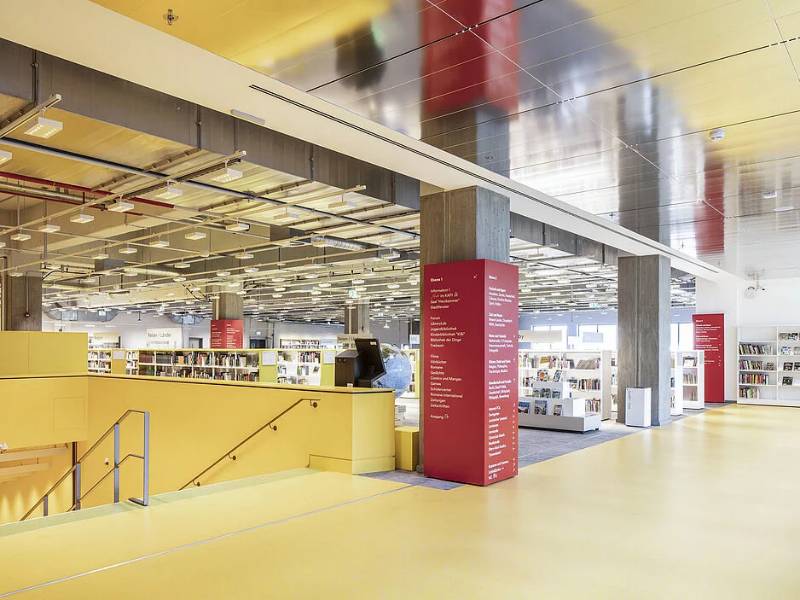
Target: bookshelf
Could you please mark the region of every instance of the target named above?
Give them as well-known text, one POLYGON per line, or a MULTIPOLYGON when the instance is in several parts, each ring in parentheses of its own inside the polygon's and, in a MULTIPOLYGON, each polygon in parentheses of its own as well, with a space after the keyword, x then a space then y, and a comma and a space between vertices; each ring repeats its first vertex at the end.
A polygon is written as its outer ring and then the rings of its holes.
POLYGON ((336 351, 332 349, 282 348, 277 350, 276 375, 276 382, 280 383, 304 385, 334 385, 335 375, 335 357, 336 351))
POLYGON ((744 404, 778 404, 779 400, 777 358, 778 328, 773 326, 761 327, 740 327, 738 332, 737 351, 738 356, 737 361, 737 402, 744 404))
POLYGON ((573 431, 586 431, 598 428, 603 417, 603 373, 601 352, 554 352, 527 350, 519 350, 519 424, 524 426, 573 431))
POLYGON ((131 374, 151 376, 240 381, 259 381, 260 365, 259 350, 229 349, 177 349, 171 350, 149 349, 127 351, 136 354, 136 362, 126 360, 126 370, 131 374), (132 372, 135 367, 136 373, 132 372))
POLYGON ((92 373, 111 373, 112 352, 112 348, 96 348, 90 347, 88 351, 88 371, 92 373))
POLYGON ((671 359, 671 415, 675 416, 682 415, 685 408, 695 410, 704 408, 704 351, 680 351, 670 353, 671 359))

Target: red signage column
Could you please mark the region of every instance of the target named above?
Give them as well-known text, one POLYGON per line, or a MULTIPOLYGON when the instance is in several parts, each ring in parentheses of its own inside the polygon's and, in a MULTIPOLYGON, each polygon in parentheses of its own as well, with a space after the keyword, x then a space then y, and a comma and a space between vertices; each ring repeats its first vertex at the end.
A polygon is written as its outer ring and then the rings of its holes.
POLYGON ((722 403, 725 399, 725 363, 724 314, 694 314, 693 318, 694 328, 694 342, 695 350, 704 350, 705 374, 705 402, 722 403))
POLYGON ((517 417, 518 383, 518 270, 514 265, 486 260, 473 260, 461 262, 429 265, 424 267, 424 377, 425 425, 424 434, 425 454, 424 467, 426 476, 471 484, 486 485, 515 476, 518 470, 517 417))
POLYGON ((243 320, 229 320, 215 319, 211 321, 210 336, 210 344, 211 348, 221 348, 225 349, 229 348, 234 349, 243 348, 243 320))

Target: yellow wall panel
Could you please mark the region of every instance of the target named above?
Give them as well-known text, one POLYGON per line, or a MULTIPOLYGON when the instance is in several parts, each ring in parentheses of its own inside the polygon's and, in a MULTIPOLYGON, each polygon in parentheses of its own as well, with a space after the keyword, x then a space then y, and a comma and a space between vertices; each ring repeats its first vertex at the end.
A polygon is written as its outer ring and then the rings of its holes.
POLYGON ((0 336, 0 375, 47 375, 87 373, 88 334, 82 333, 1 331, 0 336))
POLYGON ((3 331, 0 334, 0 375, 22 375, 29 374, 29 343, 30 337, 29 332, 3 331))

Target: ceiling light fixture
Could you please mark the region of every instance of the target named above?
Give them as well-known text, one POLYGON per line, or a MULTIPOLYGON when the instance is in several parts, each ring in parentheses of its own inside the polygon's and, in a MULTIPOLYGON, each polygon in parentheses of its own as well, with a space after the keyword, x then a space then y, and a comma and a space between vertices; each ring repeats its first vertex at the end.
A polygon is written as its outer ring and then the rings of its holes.
POLYGON ((795 207, 790 205, 786 205, 784 206, 780 206, 773 209, 774 212, 778 213, 791 211, 795 209, 795 207))
POLYGON ((205 232, 195 230, 184 235, 186 240, 196 241, 204 239, 208 236, 205 232))
POLYGON ((83 213, 80 214, 72 216, 69 220, 73 223, 80 224, 84 224, 89 223, 95 220, 95 216, 83 213))
POLYGON ((248 267, 244 269, 244 272, 250 274, 258 272, 258 268, 256 267, 248 267))
POLYGON ((186 277, 182 276, 176 276, 178 277, 174 277, 173 280, 175 282, 181 282, 186 281, 186 277))
POLYGON ((183 195, 183 190, 182 190, 174 185, 174 182, 168 181, 165 189, 161 192, 155 196, 166 200, 170 200, 179 197, 183 195))
POLYGON ((246 251, 242 251, 242 252, 235 254, 234 257, 240 260, 249 260, 254 258, 253 254, 246 251))
POLYGON ((23 272, 17 271, 12 271, 10 274, 10 276, 16 278, 21 277, 25 274, 23 272))
POLYGON ((58 232, 62 228, 58 225, 49 223, 45 223, 47 224, 41 225, 38 229, 38 231, 44 233, 54 233, 58 232))
POLYGON ((159 248, 165 248, 169 247, 170 244, 168 240, 160 239, 159 237, 159 239, 151 241, 149 244, 150 247, 159 248))
POLYGON ((301 215, 300 211, 293 209, 287 208, 271 217, 273 221, 277 222, 281 222, 288 221, 299 218, 301 215))
POLYGON ((107 210, 113 212, 122 213, 127 212, 134 209, 136 207, 133 203, 121 200, 119 200, 107 206, 107 210))
POLYGON ((227 224, 225 227, 226 231, 237 233, 238 232, 247 232, 250 228, 249 224, 238 222, 227 224))
POLYGON ((722 128, 717 128, 710 130, 709 137, 713 142, 721 141, 725 136, 725 130, 722 128))
POLYGON ((138 251, 137 250, 136 248, 129 245, 119 249, 118 252, 121 254, 125 254, 127 255, 134 254, 138 251))
POLYGON ((24 133, 31 136, 48 139, 63 130, 63 122, 53 119, 48 119, 40 114, 25 131, 24 133))
POLYGON ((776 190, 772 190, 770 191, 766 191, 762 193, 762 198, 765 199, 775 199, 777 196, 777 192, 776 190))
POLYGON ((218 175, 212 178, 212 180, 221 183, 228 183, 242 178, 243 176, 242 171, 228 167, 226 166, 222 172, 218 175))
POLYGON ((13 157, 13 155, 10 151, 0 150, 0 164, 3 164, 10 161, 13 157))
POLYGON ((226 277, 230 275, 230 273, 229 271, 221 270, 222 271, 217 271, 216 274, 219 277, 226 277))
POLYGON ((20 232, 17 233, 10 236, 11 240, 19 242, 27 241, 31 239, 31 236, 28 234, 20 232))

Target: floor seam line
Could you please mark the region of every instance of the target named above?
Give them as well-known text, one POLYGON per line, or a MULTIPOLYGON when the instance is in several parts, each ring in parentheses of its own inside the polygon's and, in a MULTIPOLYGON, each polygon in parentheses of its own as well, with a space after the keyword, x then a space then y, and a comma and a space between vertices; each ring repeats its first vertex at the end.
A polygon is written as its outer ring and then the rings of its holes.
POLYGON ((180 545, 95 568, 47 581, 0 593, 0 599, 48 587, 133 564, 179 552, 194 547, 198 547, 268 527, 278 525, 362 502, 401 491, 415 486, 408 484, 395 489, 388 490, 367 496, 353 499, 333 505, 323 507, 302 513, 268 521, 244 528, 185 543, 180 545))

